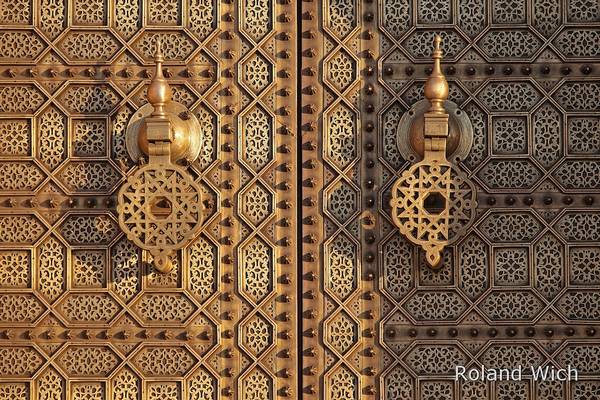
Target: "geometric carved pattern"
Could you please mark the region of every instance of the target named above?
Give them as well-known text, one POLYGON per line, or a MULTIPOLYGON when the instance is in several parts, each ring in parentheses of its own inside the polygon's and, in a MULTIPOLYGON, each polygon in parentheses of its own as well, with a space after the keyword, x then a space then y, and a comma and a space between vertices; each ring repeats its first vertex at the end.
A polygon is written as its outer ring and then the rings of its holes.
POLYGON ((81 382, 73 382, 71 385, 71 392, 74 400, 88 400, 86 399, 95 400, 100 400, 104 399, 106 394, 105 389, 103 383, 81 382))
POLYGON ((199 368, 188 381, 188 395, 190 400, 212 400, 216 398, 218 391, 218 381, 213 375, 204 368, 199 368))
MULTIPOLYGON (((355 69, 366 92, 371 84, 373 95, 360 93, 357 144, 364 158, 355 177, 361 212, 377 211, 375 229, 359 224, 357 253, 366 256, 361 261, 364 270, 374 270, 374 282, 360 280, 361 290, 379 292, 359 306, 361 310, 373 310, 375 321, 361 320, 361 329, 370 328, 380 332, 375 360, 355 357, 361 367, 374 365, 381 374, 361 374, 361 387, 373 388, 377 398, 436 399, 591 399, 599 388, 594 367, 587 370, 595 375, 570 386, 560 382, 453 382, 454 366, 468 364, 476 353, 484 366, 572 364, 574 359, 586 359, 581 371, 598 360, 597 338, 585 333, 600 314, 600 306, 593 300, 600 277, 594 267, 600 258, 597 201, 600 141, 597 112, 600 99, 598 71, 589 71, 584 65, 599 62, 598 46, 588 45, 597 41, 600 10, 595 1, 499 0, 489 1, 381 0, 373 8, 362 3, 358 16, 374 12, 373 20, 360 20, 358 32, 374 32, 375 42, 361 41, 356 53, 371 51, 374 57, 355 69), (486 198, 474 213, 474 225, 454 246, 437 275, 416 265, 423 255, 392 228, 389 206, 391 185, 408 167, 395 148, 399 120, 407 106, 422 98, 421 88, 431 56, 431 44, 434 34, 442 34, 449 65, 456 60, 455 73, 449 76, 451 98, 455 96, 473 124, 473 146, 464 163, 480 197, 486 198), (460 358, 435 350, 450 341, 459 347, 460 358), (563 341, 572 327, 578 348, 563 341), (517 340, 505 334, 507 325, 515 328, 517 340), (551 328, 556 345, 549 345, 546 329, 551 328), (411 355, 419 348, 436 354, 411 355), (371 66, 380 73, 362 75, 371 66), (456 85, 462 93, 458 96, 451 88, 456 85), (373 104, 373 112, 367 111, 366 104, 373 104)), ((338 102, 353 102, 352 93, 334 97, 335 85, 329 81, 327 62, 351 41, 338 44, 329 31, 330 19, 325 8, 320 63, 323 70, 323 145, 325 162, 345 153, 327 154, 330 145, 328 115, 338 102)), ((353 200, 340 204, 339 178, 325 166, 323 173, 324 218, 336 218, 353 200)), ((324 221, 322 273, 328 278, 328 243, 337 236, 336 226, 324 221)), ((322 379, 341 362, 331 355, 322 379)), ((352 223, 343 220, 349 235, 354 234, 352 223)), ((371 346, 370 338, 361 338, 362 346, 371 346)))
POLYGON ((72 293, 67 297, 60 301, 58 308, 68 321, 79 324, 102 323, 106 323, 112 319, 118 312, 120 307, 117 304, 111 297, 104 294, 94 294, 72 293))
POLYGON ((527 152, 527 122, 526 118, 514 118, 498 117, 493 120, 493 124, 494 144, 493 149, 496 154, 523 154, 527 152))
POLYGON ((0 376, 13 377, 20 377, 18 376, 31 377, 40 368, 44 361, 43 357, 34 349, 30 347, 0 347, 0 356, 3 362, 0 368, 0 376))
POLYGON ((600 88, 600 83, 596 82, 567 82, 560 87, 553 96, 567 112, 576 111, 594 111, 595 109, 594 103, 597 103, 600 99, 600 95, 598 91, 600 88))
POLYGON ((55 39, 65 28, 67 6, 64 1, 58 0, 43 0, 40 5, 40 29, 51 39, 55 39))
POLYGON ((105 252, 101 250, 73 250, 72 255, 72 283, 73 287, 101 287, 105 285, 105 269, 106 261, 105 252))
POLYGON ((134 244, 122 237, 112 248, 110 255, 112 276, 113 288, 117 295, 125 301, 130 300, 138 291, 140 284, 141 261, 140 252, 134 244))
POLYGON ((327 8, 329 13, 327 21, 328 21, 328 27, 332 30, 334 34, 340 38, 342 38, 348 34, 356 25, 357 21, 356 9, 357 9, 355 2, 351 1, 346 2, 339 0, 327 0, 327 8))
POLYGON ((255 303, 259 303, 272 291, 273 285, 272 261, 272 250, 266 242, 258 237, 254 237, 242 247, 241 252, 240 290, 250 298, 255 303))
POLYGON ((540 100, 540 94, 533 88, 529 82, 521 82, 517 83, 489 83, 480 94, 480 98, 489 110, 493 112, 500 111, 512 112, 521 111, 528 111, 540 100))
POLYGON ((3 176, 3 180, 0 184, 0 190, 7 191, 33 191, 41 182, 45 177, 38 167, 31 163, 25 162, 0 162, 0 175, 3 176))
POLYGON ((34 59, 43 51, 45 47, 43 42, 35 33, 26 31, 5 31, 0 34, 0 41, 3 45, 0 49, 0 58, 11 59, 15 61, 20 61, 24 59, 34 59), (10 43, 13 45, 6 45, 10 43))
POLYGON ((276 398, 291 386, 291 397, 305 395, 315 381, 316 397, 353 400, 366 396, 391 399, 591 399, 599 393, 597 335, 588 337, 585 330, 600 319, 597 297, 600 230, 597 193, 599 168, 598 106, 600 99, 597 69, 584 75, 582 66, 597 64, 599 7, 594 1, 559 0, 383 0, 376 2, 329 0, 325 2, 178 0, 0 0, 0 152, 5 179, 0 185, 0 304, 0 322, 18 344, 6 339, 0 350, 0 397, 9 399, 118 400, 213 400, 228 393, 247 400, 276 398), (195 180, 207 196, 204 227, 177 256, 174 273, 162 277, 145 264, 152 259, 124 237, 106 201, 132 167, 124 146, 124 129, 144 91, 138 84, 151 64, 157 36, 161 38, 177 97, 203 116, 203 158, 191 166, 195 180), (392 228, 388 205, 390 185, 406 166, 395 145, 397 123, 409 104, 420 98, 433 35, 443 34, 446 54, 459 63, 450 81, 452 97, 473 122, 475 143, 464 163, 483 198, 472 229, 444 253, 440 275, 427 270, 421 253, 392 228), (584 376, 569 385, 546 382, 453 383, 447 367, 476 358, 478 363, 502 365, 574 364, 584 376), (316 312, 317 319, 304 318, 303 325, 316 327, 317 337, 301 336, 308 343, 316 343, 317 376, 304 375, 305 389, 295 386, 297 370, 287 379, 280 371, 296 364, 296 331, 286 340, 283 331, 295 326, 297 284, 316 289, 316 299, 298 298, 316 312), (296 277, 296 253, 307 256, 301 269, 320 277, 314 282, 296 277), (303 227, 318 237, 297 236, 296 210, 310 218, 303 227), (317 107, 297 114, 295 87, 303 88, 301 99, 317 107), (224 341, 232 352, 232 378, 225 367, 224 341), (298 35, 314 35, 315 42, 301 41, 307 48, 296 48, 298 35), (304 143, 314 142, 318 151, 295 147, 300 134, 304 143), (564 319, 576 330, 565 343, 564 319), (517 337, 506 340, 505 326, 515 326, 517 337), (299 191, 312 206, 293 203, 299 191), (438 334, 431 338, 423 324, 433 325, 438 334), (449 328, 457 325, 458 337, 448 339, 449 328), (19 206, 9 210, 6 200, 15 197, 19 206), (492 340, 487 331, 494 325, 500 334, 492 340), (289 360, 275 346, 292 349, 289 360), (535 327, 535 336, 525 338, 526 327, 535 327), (545 338, 546 326, 554 329, 553 339, 545 338), (410 327, 417 331, 417 340, 406 336, 410 327), (464 76, 467 66, 476 68, 474 76, 464 76), (393 338, 379 322, 397 330, 393 338), (504 202, 509 195, 517 200, 510 208, 504 202), (572 206, 561 203, 566 195, 574 199, 572 206), (522 65, 531 65, 531 75, 521 72, 522 65), (590 207, 582 200, 589 195, 595 199, 590 207), (572 73, 560 74, 565 61, 572 73), (294 31, 300 17, 304 32, 294 31), (281 310, 293 312, 287 323, 281 310), (295 187, 299 175, 307 186, 295 187), (30 208, 28 198, 40 201, 30 208), (281 293, 292 294, 288 304, 281 293), (293 187, 282 191, 285 180, 293 187))
POLYGON ((265 187, 259 183, 248 187, 247 191, 241 197, 243 207, 242 214, 247 218, 256 226, 260 225, 264 220, 272 214, 273 210, 273 197, 270 191, 265 187))
POLYGON ((509 160, 503 159, 501 160, 493 160, 487 163, 485 167, 481 169, 477 175, 490 189, 503 189, 507 190, 524 189, 529 189, 540 179, 542 175, 541 171, 537 168, 528 160, 509 160))
POLYGON ((29 389, 27 383, 16 383, 12 384, 6 383, 2 383, 4 384, 0 384, 0 395, 3 398, 18 400, 25 400, 29 399, 29 389))
POLYGON ((272 139, 273 135, 272 128, 273 124, 271 115, 261 107, 254 107, 242 117, 242 128, 245 133, 243 136, 242 153, 244 161, 256 172, 265 167, 273 157, 272 152, 272 139))
POLYGON ((242 66, 243 72, 243 82, 257 95, 272 82, 272 70, 273 68, 270 62, 263 56, 259 53, 255 53, 248 59, 245 62, 242 66))
POLYGON ((69 346, 58 358, 58 363, 68 376, 73 377, 87 376, 92 377, 107 377, 113 369, 117 366, 120 360, 112 350, 107 347, 97 346, 77 345, 79 346, 69 346))
POLYGON ((535 347, 528 344, 503 344, 505 343, 492 346, 485 351, 483 353, 480 358, 483 363, 488 363, 492 362, 497 364, 501 368, 511 368, 518 365, 538 366, 544 361, 544 357, 535 347))
POLYGON ((63 223, 59 230, 68 243, 73 245, 94 244, 92 245, 106 244, 110 243, 116 236, 119 232, 118 231, 117 223, 107 215, 85 215, 71 214, 63 223))
POLYGON ((529 284, 529 263, 528 248, 503 248, 497 250, 495 254, 495 284, 499 286, 523 286, 529 284))
POLYGON ((140 21, 141 20, 140 15, 141 7, 137 0, 116 0, 115 7, 118 11, 115 17, 115 31, 127 39, 130 39, 133 34, 139 29, 140 21))
POLYGON ((31 85, 4 85, 0 85, 0 114, 7 113, 13 113, 30 114, 36 111, 42 105, 45 100, 44 95, 35 87, 31 85))
POLYGON ((481 295, 489 285, 487 268, 482 268, 482 265, 488 265, 489 261, 487 246, 485 242, 476 235, 469 235, 458 245, 459 261, 460 287, 467 296, 471 299, 475 299, 481 295))
POLYGON ((358 333, 358 326, 346 312, 341 312, 327 322, 327 332, 325 338, 329 343, 329 345, 336 349, 339 353, 343 354, 353 346, 357 339, 358 333))
POLYGON ((100 25, 106 22, 106 8, 104 0, 92 0, 90 1, 78 0, 73 1, 73 8, 72 23, 76 25, 100 25))
POLYGON ((150 25, 177 25, 180 18, 180 4, 178 1, 170 0, 165 1, 149 0, 147 6, 147 13, 150 25))
POLYGON ((6 119, 4 120, 0 120, 0 155, 7 156, 26 156, 30 154, 31 148, 31 142, 30 138, 31 132, 31 124, 29 120, 25 119, 6 119))
POLYGON ((115 398, 125 400, 134 400, 138 399, 141 393, 140 383, 140 379, 128 368, 123 368, 115 376, 112 381, 112 390, 115 398))
POLYGON ((412 246, 397 232, 385 242, 382 247, 382 268, 384 272, 384 288, 393 299, 398 300, 402 299, 406 293, 410 290, 413 285, 413 274, 414 254, 412 246))
POLYGON ((133 308, 137 315, 147 323, 159 323, 163 324, 168 323, 182 323, 195 312, 196 307, 188 298, 181 294, 177 293, 168 294, 150 293, 145 293, 136 303, 133 308))
POLYGON ((28 215, 0 215, 0 243, 9 244, 33 244, 42 236, 45 231, 45 227, 43 225, 36 217, 28 215))
MULTIPOLYGON (((361 316, 355 319, 361 311, 357 295, 361 280, 360 225, 364 221, 359 214, 363 210, 360 186, 359 160, 362 152, 360 118, 363 91, 358 81, 362 78, 363 59, 361 36, 372 34, 360 27, 363 14, 361 10, 362 3, 355 0, 326 0, 323 5, 322 11, 324 19, 301 35, 308 36, 315 30, 327 32, 321 34, 323 50, 319 60, 305 60, 304 64, 311 67, 302 71, 319 71, 314 78, 315 84, 323 86, 322 110, 318 118, 313 118, 310 109, 315 96, 307 96, 306 113, 302 127, 304 135, 311 135, 313 143, 318 143, 323 164, 317 171, 311 171, 309 167, 301 172, 320 184, 304 184, 303 191, 313 192, 305 196, 306 201, 321 197, 322 201, 316 201, 322 209, 324 226, 317 224, 316 228, 306 225, 311 234, 303 237, 310 250, 306 257, 308 272, 324 276, 318 285, 310 284, 312 292, 324 290, 322 315, 323 321, 316 324, 306 320, 312 328, 321 333, 319 342, 314 342, 307 346, 317 345, 324 348, 326 361, 321 375, 312 384, 320 387, 324 384, 319 396, 334 399, 359 399, 361 386, 357 373, 359 353, 352 350, 361 339, 362 325, 361 316), (318 254, 319 266, 311 263, 313 254, 318 254), (322 127, 313 131, 304 127, 317 126, 322 122, 322 127), (310 245, 314 236, 319 238, 314 245, 310 245)), ((307 308, 312 308, 315 300, 307 300, 307 308)), ((309 163, 314 155, 306 151, 309 163)), ((307 48, 305 53, 309 53, 314 48, 307 48)), ((310 6, 311 13, 317 11, 310 6)), ((306 140, 305 145, 312 143, 306 140)))
POLYGON ((73 382, 71 385, 71 392, 74 399, 78 400, 83 399, 101 400, 106 396, 106 391, 103 383, 79 382, 73 382))
POLYGON ((38 117, 38 123, 39 127, 38 136, 39 155, 40 161, 46 165, 50 169, 55 168, 66 156, 66 119, 60 111, 54 107, 50 107, 38 117))
POLYGON ((153 56, 155 48, 154 44, 158 37, 163 44, 162 50, 166 59, 171 60, 183 61, 190 56, 194 49, 195 43, 188 35, 178 31, 176 32, 163 32, 157 33, 146 31, 136 40, 135 49, 142 58, 148 61, 153 60, 153 56))
POLYGON ((199 121, 201 129, 201 136, 203 140, 198 161, 200 165, 200 169, 203 170, 212 162, 216 159, 216 143, 217 119, 213 112, 205 106, 202 105, 196 109, 196 115, 199 121))
POLYGON ((435 321, 456 320, 466 310, 467 305, 463 299, 456 293, 443 291, 435 292, 429 292, 421 291, 414 294, 404 306, 409 314, 419 321, 435 321), (423 307, 422 304, 430 304, 432 307, 423 307))
POLYGON ((356 288, 358 277, 358 268, 357 263, 358 257, 356 244, 344 234, 340 234, 331 242, 326 247, 327 260, 326 269, 326 286, 335 296, 341 300, 345 300, 352 292, 356 288))
POLYGON ((404 360, 409 368, 417 374, 430 374, 439 375, 448 374, 454 371, 456 365, 464 365, 467 359, 467 357, 460 349, 453 345, 429 345, 425 346, 416 346, 407 354, 404 360))
POLYGON ((538 234, 542 227, 539 221, 529 213, 512 213, 506 214, 496 213, 492 213, 485 218, 480 226, 483 235, 493 242, 529 242, 538 234))
POLYGON ((105 139, 106 123, 104 120, 91 120, 87 119, 74 121, 73 131, 74 135, 74 147, 73 151, 76 156, 103 156, 106 152, 106 143, 105 139))
MULTIPOLYGON (((238 215, 240 219, 241 242, 237 249, 237 291, 243 299, 242 319, 238 327, 238 342, 246 361, 240 369, 240 375, 237 381, 238 399, 274 399, 277 395, 278 379, 272 374, 280 367, 275 367, 275 353, 271 352, 274 343, 279 341, 277 330, 282 321, 293 321, 292 313, 285 313, 276 318, 273 308, 278 302, 273 296, 278 289, 278 254, 286 253, 279 241, 290 241, 291 234, 279 235, 281 207, 276 206, 284 185, 295 185, 281 171, 288 168, 281 164, 275 165, 281 153, 293 153, 277 145, 278 138, 289 132, 287 125, 281 125, 281 120, 291 116, 288 98, 292 95, 293 87, 281 86, 278 77, 288 72, 280 70, 286 59, 292 58, 290 52, 278 52, 281 46, 276 42, 290 40, 290 32, 276 30, 280 21, 290 21, 290 14, 278 14, 276 0, 239 0, 237 5, 239 20, 237 27, 244 44, 238 66, 237 83, 244 94, 242 102, 250 103, 235 116, 238 134, 236 159, 243 171, 240 189, 236 194, 238 215)), ((289 295, 282 295, 279 299, 290 299, 289 295)), ((284 300, 280 304, 290 304, 290 300, 284 300)))
POLYGON ((398 398, 413 398, 413 390, 414 384, 409 374, 399 366, 395 366, 391 371, 389 371, 385 378, 385 399, 390 400, 398 398))
POLYGON ((74 114, 87 114, 91 113, 98 114, 104 114, 112 111, 119 101, 119 97, 115 91, 110 86, 102 85, 70 85, 60 96, 61 102, 66 107, 68 111, 74 114))
POLYGON ((67 187, 69 191, 76 192, 105 192, 110 190, 116 184, 120 177, 118 173, 112 165, 106 162, 98 161, 85 162, 81 161, 70 161, 57 175, 58 179, 67 187))
POLYGON ((3 10, 0 14, 0 24, 27 24, 31 23, 31 18, 32 14, 30 4, 28 1, 20 1, 6 2, 2 4, 3 6, 3 10))
POLYGON ((134 362, 145 377, 160 376, 183 376, 193 367, 197 360, 193 354, 188 350, 182 347, 144 347, 134 358, 134 362))
POLYGON ((273 8, 271 0, 243 0, 240 2, 243 16, 241 20, 240 28, 256 42, 258 42, 272 29, 273 19, 272 13, 273 8))
POLYGON ((341 103, 329 112, 327 119, 328 128, 326 132, 328 136, 327 141, 328 144, 326 152, 327 158, 340 169, 344 169, 354 160, 357 155, 357 147, 356 120, 354 112, 344 104, 341 103))
POLYGON ((30 276, 31 256, 29 252, 25 250, 14 250, 12 251, 5 251, 0 253, 0 266, 3 266, 0 270, 0 287, 7 288, 16 288, 18 287, 25 288, 29 286, 31 277, 30 276))
POLYGON ((573 154, 593 154, 600 151, 600 137, 597 137, 592 133, 597 131, 600 124, 600 118, 596 117, 570 117, 568 120, 567 129, 569 142, 568 147, 569 152, 573 154))
MULTIPOLYGON (((278 283, 281 256, 295 257, 294 245, 284 249, 277 241, 293 237, 297 231, 295 210, 276 207, 283 201, 295 200, 295 190, 283 191, 276 186, 284 176, 294 185, 296 152, 277 151, 283 145, 294 146, 296 136, 279 134, 284 124, 292 129, 297 111, 295 94, 286 92, 296 87, 297 42, 292 23, 283 31, 283 16, 295 18, 296 3, 246 0, 225 3, 215 0, 0 0, 0 176, 0 266, 0 340, 6 341, 0 349, 0 399, 87 400, 215 400, 233 388, 236 397, 272 398, 286 384, 296 392, 295 375, 285 379, 277 369, 297 365, 295 317, 287 321, 274 316, 294 310, 294 304, 275 300, 275 295, 296 293, 296 270, 290 269, 292 285, 278 283), (203 205, 194 212, 207 220, 173 256, 174 270, 165 276, 152 269, 153 256, 128 239, 117 223, 115 207, 118 188, 137 170, 125 147, 125 127, 145 99, 147 74, 151 69, 158 37, 166 59, 164 72, 173 85, 174 99, 186 105, 201 120, 202 146, 200 159, 185 169, 206 201, 184 202, 203 205), (292 349, 290 359, 274 358, 273 347, 282 345, 278 332, 289 331, 285 345, 292 349), (235 367, 230 377, 224 369, 224 349, 232 349, 235 367), (225 348, 222 343, 230 331, 238 333, 225 348), (290 174, 280 174, 285 164, 295 168, 290 174), (249 278, 243 281, 234 275, 238 270, 249 278), (231 217, 233 230, 221 222, 231 217), (289 226, 279 225, 282 218, 289 218, 289 226), (221 57, 231 48, 233 59, 221 57), (235 80, 228 77, 230 72, 240 72, 235 80), (223 206, 225 198, 237 206, 223 206), (292 72, 284 78, 282 69, 292 72), (225 105, 235 108, 231 115, 225 105), (289 52, 289 61, 280 56, 289 52)), ((188 227, 184 225, 169 229, 181 236, 188 227)))
POLYGON ((190 261, 189 267, 190 271, 190 288, 192 292, 200 301, 204 302, 217 290, 218 270, 219 261, 218 254, 218 247, 203 236, 201 236, 188 248, 190 261))
MULTIPOLYGON (((435 32, 428 30, 424 31, 420 30, 414 32, 404 41, 403 46, 408 53, 416 59, 430 60, 431 50, 431 44, 434 38, 435 32)), ((453 59, 456 55, 462 51, 466 44, 461 35, 454 31, 451 30, 442 32, 444 39, 444 57, 447 59, 453 59)))
POLYGON ((272 378, 267 375, 262 369, 255 369, 242 379, 242 387, 241 385, 242 394, 241 398, 244 400, 263 399, 273 399, 273 393, 272 378))
POLYGON ((530 320, 536 317, 541 310, 543 306, 540 300, 532 293, 524 291, 501 291, 493 292, 480 304, 482 309, 490 319, 497 321, 502 320, 530 320))
MULTIPOLYGON (((532 32, 523 30, 501 30, 497 31, 490 31, 483 37, 479 43, 483 51, 491 57, 499 59, 513 58, 524 59, 529 59, 539 47, 542 42, 532 32), (502 43, 501 47, 497 43, 502 43)), ((507 12, 501 11, 502 15, 507 12)))
POLYGON ((38 248, 38 262, 37 267, 38 275, 37 279, 39 292, 51 303, 60 296, 64 290, 66 281, 66 250, 64 245, 57 239, 50 235, 38 248))
POLYGON ((87 60, 102 61, 107 61, 114 55, 119 48, 117 40, 108 32, 78 32, 70 31, 61 41, 60 47, 65 53, 70 60, 77 61, 87 60))
POLYGON ((358 377, 350 369, 344 365, 342 365, 332 373, 329 378, 327 384, 329 388, 328 393, 329 398, 333 400, 358 399, 359 397, 358 377))
POLYGON ((189 19, 190 28, 202 41, 215 29, 217 20, 216 13, 217 8, 212 0, 191 0, 188 5, 190 14, 189 19))
POLYGON ((334 56, 327 64, 328 73, 327 74, 327 78, 331 84, 335 86, 342 93, 355 80, 356 62, 346 51, 342 50, 334 56))
POLYGON ((562 143, 563 139, 562 124, 562 119, 560 113, 554 107, 549 104, 545 104, 535 112, 533 116, 533 139, 534 148, 533 155, 543 166, 547 168, 554 164, 562 155, 562 143))
POLYGON ((329 193, 327 198, 329 202, 327 209, 340 223, 344 223, 348 221, 349 217, 355 213, 358 209, 358 195, 356 191, 349 183, 344 180, 341 180, 337 183, 329 188, 329 193))
POLYGON ((259 314, 253 316, 242 324, 242 334, 244 346, 251 352, 254 357, 260 356, 266 348, 270 346, 273 340, 273 328, 267 320, 259 314))

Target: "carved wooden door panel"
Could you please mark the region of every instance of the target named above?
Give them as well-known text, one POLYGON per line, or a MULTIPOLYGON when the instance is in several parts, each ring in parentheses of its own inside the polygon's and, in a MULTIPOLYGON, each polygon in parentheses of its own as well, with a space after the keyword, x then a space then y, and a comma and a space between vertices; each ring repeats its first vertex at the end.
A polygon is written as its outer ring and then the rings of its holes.
POLYGON ((599 187, 600 160, 599 133, 600 54, 598 50, 600 11, 597 2, 524 0, 409 0, 353 1, 329 0, 321 2, 302 2, 302 20, 303 254, 303 393, 306 398, 349 399, 594 399, 600 393, 600 344, 598 336, 599 187), (411 164, 401 156, 397 141, 399 119, 417 101, 423 99, 423 84, 430 70, 433 35, 443 36, 444 69, 450 84, 450 97, 471 119, 474 143, 461 167, 477 187, 478 208, 475 223, 458 243, 446 248, 439 273, 428 267, 422 252, 406 240, 394 225, 389 211, 390 187, 411 164), (579 370, 579 382, 540 382, 527 377, 515 382, 454 382, 455 366, 499 368, 570 364, 579 370))
POLYGON ((598 51, 600 12, 597 2, 568 0, 335 0, 294 2, 290 0, 13 0, 0 3, 0 399, 274 399, 278 397, 336 399, 595 399, 600 391, 600 343, 597 338, 600 247, 600 179, 600 55, 598 51), (203 139, 201 157, 186 168, 203 190, 203 229, 175 258, 175 269, 167 275, 153 270, 151 257, 128 240, 118 227, 115 203, 118 189, 140 166, 128 156, 125 143, 126 124, 146 100, 156 39, 163 42, 164 72, 178 100, 200 120, 203 139), (434 34, 442 34, 450 97, 473 124, 473 147, 460 165, 477 187, 478 208, 475 223, 458 243, 446 248, 439 272, 428 268, 422 252, 399 234, 389 214, 390 187, 411 163, 401 156, 397 141, 399 120, 423 95, 434 34), (454 382, 455 365, 499 367, 569 364, 580 370, 578 382, 454 382))
POLYGON ((290 300, 296 293, 296 259, 293 243, 296 232, 296 183, 295 123, 296 97, 290 95, 296 84, 295 4, 271 1, 153 0, 13 0, 0 3, 0 399, 120 399, 265 399, 294 392, 296 385, 296 304, 290 300), (146 101, 146 88, 153 71, 153 55, 158 37, 166 60, 164 69, 177 101, 185 105, 200 121, 204 140, 200 157, 187 170, 204 189, 204 228, 189 246, 177 253, 174 271, 165 275, 153 270, 148 256, 129 241, 118 227, 115 209, 117 189, 138 167, 125 150, 125 129, 130 118, 146 101))

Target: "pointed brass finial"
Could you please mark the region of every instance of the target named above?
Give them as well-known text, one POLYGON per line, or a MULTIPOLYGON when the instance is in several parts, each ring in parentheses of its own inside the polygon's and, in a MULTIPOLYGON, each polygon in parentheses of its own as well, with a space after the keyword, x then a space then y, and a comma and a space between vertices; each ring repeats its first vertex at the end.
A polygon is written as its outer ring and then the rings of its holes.
POLYGON ((148 88, 147 95, 148 102, 155 108, 152 114, 153 117, 166 118, 166 113, 164 109, 165 104, 171 100, 172 94, 172 90, 163 75, 163 70, 162 65, 164 61, 164 57, 161 50, 161 43, 158 37, 156 41, 155 63, 156 63, 154 76, 148 88))
POLYGON ((431 74, 425 83, 424 92, 425 97, 428 99, 431 105, 429 112, 440 114, 444 114, 445 110, 443 104, 448 97, 449 89, 448 83, 441 69, 442 52, 441 47, 442 38, 437 34, 434 39, 434 48, 432 56, 434 61, 433 69, 431 74))

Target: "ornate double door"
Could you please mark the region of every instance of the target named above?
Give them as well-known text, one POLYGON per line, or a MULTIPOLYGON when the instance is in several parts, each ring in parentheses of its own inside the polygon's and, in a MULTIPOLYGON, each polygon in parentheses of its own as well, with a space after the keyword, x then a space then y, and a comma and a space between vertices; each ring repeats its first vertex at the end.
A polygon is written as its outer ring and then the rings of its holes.
POLYGON ((594 1, 556 0, 221 0, 0 0, 0 399, 80 400, 317 399, 471 399, 592 400, 600 393, 600 209, 600 52, 600 6, 594 1), (202 143, 199 157, 184 168, 202 189, 202 229, 188 245, 174 254, 171 273, 154 271, 150 255, 128 240, 119 227, 116 208, 118 188, 141 167, 126 152, 127 123, 145 103, 158 38, 166 60, 163 72, 173 90, 173 97, 200 121, 202 143), (433 35, 442 35, 450 98, 471 121, 472 146, 459 165, 477 189, 476 219, 459 241, 445 248, 439 270, 430 269, 422 251, 399 233, 390 214, 391 186, 412 163, 401 150, 400 120, 423 95, 423 84, 430 71, 433 35), (539 381, 525 375, 520 381, 454 381, 457 367, 573 366, 579 371, 579 381, 539 381))

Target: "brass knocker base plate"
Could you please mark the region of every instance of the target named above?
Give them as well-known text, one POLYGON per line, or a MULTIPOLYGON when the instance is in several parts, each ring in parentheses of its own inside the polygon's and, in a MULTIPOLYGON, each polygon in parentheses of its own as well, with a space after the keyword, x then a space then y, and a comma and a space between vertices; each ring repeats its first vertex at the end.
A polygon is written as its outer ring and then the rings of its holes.
MULTIPOLYGON (((177 152, 171 151, 171 159, 173 163, 178 159, 185 159, 191 161, 198 159, 202 142, 202 131, 198 120, 194 114, 190 112, 183 104, 174 101, 170 101, 163 107, 171 120, 173 135, 178 142, 175 144, 181 149, 177 152), (181 118, 182 115, 186 115, 186 119, 181 118)), ((146 153, 139 143, 139 136, 142 131, 141 125, 145 118, 150 116, 154 110, 152 104, 145 104, 132 116, 127 126, 126 139, 126 145, 129 156, 136 161, 141 157, 147 157, 146 153)))
MULTIPOLYGON (((423 160, 424 148, 424 115, 430 107, 429 100, 423 99, 414 104, 411 109, 404 113, 398 126, 397 133, 397 142, 399 150, 403 158, 413 163, 423 160)), ((454 102, 446 100, 444 103, 444 107, 449 116, 448 136, 446 142, 446 155, 448 160, 455 164, 464 159, 468 154, 472 146, 473 140, 473 127, 468 117, 464 111, 460 110, 454 102)))

